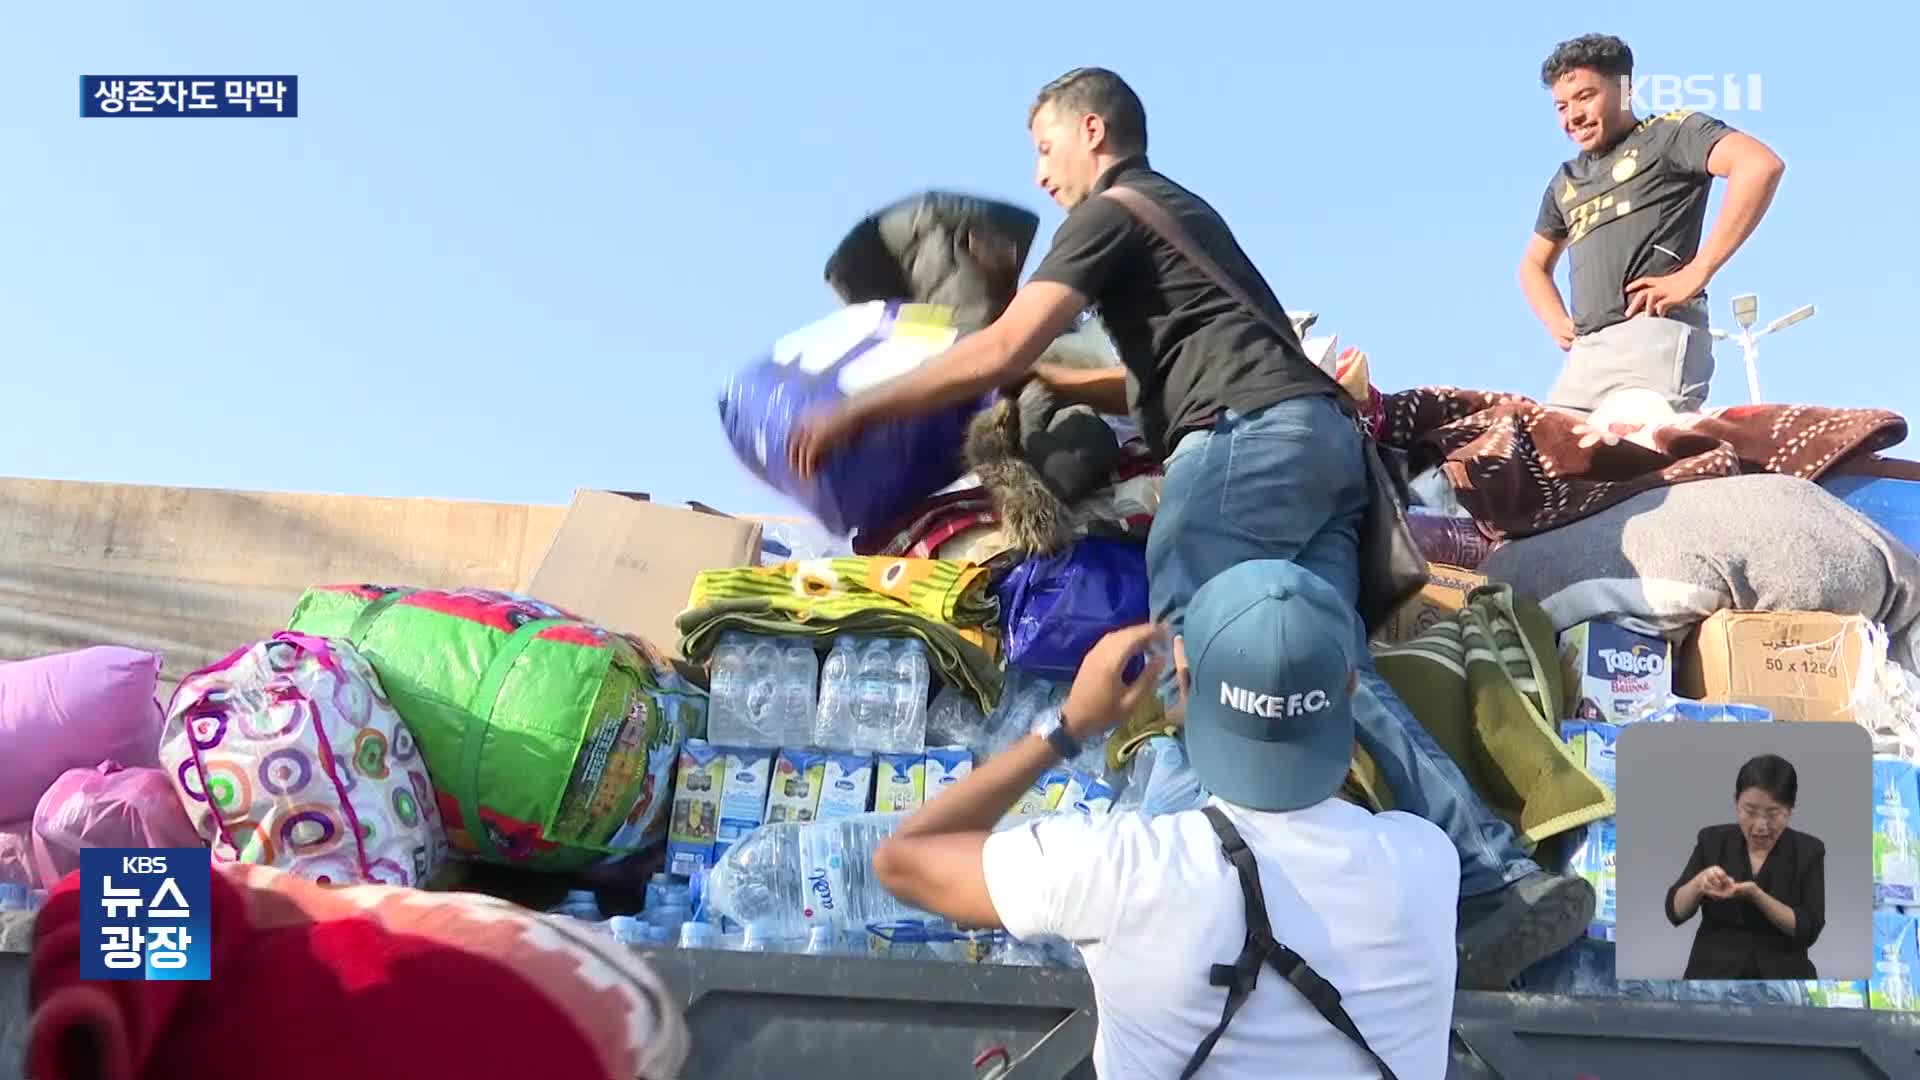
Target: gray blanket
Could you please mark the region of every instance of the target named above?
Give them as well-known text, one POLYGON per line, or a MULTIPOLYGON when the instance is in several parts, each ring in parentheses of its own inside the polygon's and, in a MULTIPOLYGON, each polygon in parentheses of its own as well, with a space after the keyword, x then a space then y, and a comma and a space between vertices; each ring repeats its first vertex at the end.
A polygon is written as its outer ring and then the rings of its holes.
POLYGON ((1914 631, 1920 616, 1920 557, 1850 506, 1812 482, 1786 475, 1755 474, 1694 481, 1648 490, 1598 514, 1546 532, 1511 541, 1490 553, 1478 569, 1490 579, 1511 584, 1519 594, 1537 599, 1560 631, 1591 618, 1608 617, 1631 629, 1676 640, 1718 610, 1802 610, 1864 615, 1886 626, 1893 658, 1912 670, 1916 662, 1914 631))

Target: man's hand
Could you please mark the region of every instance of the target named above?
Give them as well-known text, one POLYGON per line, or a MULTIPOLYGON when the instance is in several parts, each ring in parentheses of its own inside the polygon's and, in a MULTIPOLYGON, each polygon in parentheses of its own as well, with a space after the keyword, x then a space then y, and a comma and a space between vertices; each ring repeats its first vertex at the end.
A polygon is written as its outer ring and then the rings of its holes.
POLYGON ((844 405, 827 409, 805 416, 789 434, 787 447, 790 468, 801 481, 811 481, 826 457, 857 434, 861 425, 857 414, 844 405))
POLYGON ((1562 351, 1569 351, 1576 334, 1575 323, 1571 317, 1563 315, 1548 324, 1548 331, 1562 351))
POLYGON ((1075 739, 1083 741, 1113 728, 1130 716, 1143 698, 1155 691, 1156 678, 1165 665, 1171 644, 1165 628, 1149 622, 1109 633, 1089 651, 1082 663, 1062 709, 1062 721, 1075 739), (1145 668, 1128 683, 1123 674, 1132 660, 1145 653, 1145 668))
POLYGON ((1628 284, 1626 290, 1628 301, 1625 312, 1628 317, 1646 313, 1664 317, 1671 308, 1681 305, 1696 297, 1705 289, 1710 276, 1706 270, 1697 263, 1691 263, 1667 275, 1638 278, 1628 284))

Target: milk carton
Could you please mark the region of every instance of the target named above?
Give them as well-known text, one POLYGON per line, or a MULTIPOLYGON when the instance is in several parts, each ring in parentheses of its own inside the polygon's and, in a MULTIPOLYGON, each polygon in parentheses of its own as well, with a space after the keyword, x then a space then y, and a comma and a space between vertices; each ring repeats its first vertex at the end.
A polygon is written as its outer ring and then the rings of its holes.
POLYGON ((767 824, 783 821, 809 821, 815 819, 822 792, 827 754, 820 750, 782 749, 775 759, 764 819, 767 824))
POLYGON ((974 762, 972 751, 964 746, 929 748, 925 754, 924 771, 925 799, 930 800, 971 771, 974 762))
POLYGON ((920 807, 925 799, 925 756, 920 753, 888 753, 875 756, 875 811, 880 813, 912 811, 920 807))
POLYGON ((1820 980, 1805 983, 1808 1002, 1812 1006, 1826 1008, 1845 1008, 1862 1009, 1868 1007, 1868 983, 1864 981, 1837 981, 1820 980))
POLYGON ((1561 733, 1574 759, 1610 791, 1616 791, 1616 745, 1621 727, 1611 723, 1586 721, 1568 721, 1561 724, 1561 733))
POLYGON ((1031 788, 1022 797, 1012 810, 1010 815, 1019 817, 1036 816, 1049 813, 1059 807, 1070 778, 1068 769, 1055 767, 1042 774, 1031 788))
POLYGON ((816 820, 829 820, 866 813, 873 797, 875 769, 873 757, 869 754, 834 752, 825 755, 816 820))
POLYGON ((1920 979, 1920 918, 1891 909, 1879 909, 1874 912, 1874 970, 1868 984, 1869 1007, 1876 1010, 1903 1011, 1920 1010, 1915 991, 1916 979, 1920 979))
POLYGON ((1671 647, 1665 639, 1645 636, 1606 622, 1595 620, 1573 626, 1559 636, 1560 661, 1575 708, 1573 720, 1622 722, 1631 719, 1644 708, 1664 701, 1672 694, 1671 647))
POLYGON ((1703 702, 1670 696, 1663 705, 1650 709, 1636 720, 1643 722, 1676 722, 1681 721, 1727 723, 1765 723, 1774 721, 1773 713, 1764 707, 1742 704, 1703 702))
POLYGON ((668 873, 690 877, 714 863, 722 790, 725 780, 725 762, 721 751, 702 740, 686 739, 678 756, 677 777, 668 834, 668 873))
POLYGON ((725 775, 720 797, 718 830, 714 846, 714 860, 720 859, 731 845, 762 824, 766 807, 774 756, 771 749, 723 748, 721 756, 725 764, 725 775))
POLYGON ((1876 904, 1913 904, 1920 895, 1920 843, 1916 843, 1914 811, 1920 807, 1920 788, 1916 788, 1916 770, 1913 764, 1896 758, 1876 756, 1873 762, 1874 807, 1873 858, 1876 904))
POLYGON ((1068 783, 1060 799, 1059 808, 1091 816, 1099 816, 1111 810, 1115 795, 1113 788, 1100 778, 1078 769, 1070 771, 1068 783))
POLYGON ((1607 818, 1587 824, 1585 836, 1572 855, 1568 869, 1591 882, 1596 892, 1596 906, 1593 920, 1589 926, 1587 937, 1608 941, 1616 941, 1615 930, 1617 882, 1616 867, 1616 840, 1615 819, 1607 818))

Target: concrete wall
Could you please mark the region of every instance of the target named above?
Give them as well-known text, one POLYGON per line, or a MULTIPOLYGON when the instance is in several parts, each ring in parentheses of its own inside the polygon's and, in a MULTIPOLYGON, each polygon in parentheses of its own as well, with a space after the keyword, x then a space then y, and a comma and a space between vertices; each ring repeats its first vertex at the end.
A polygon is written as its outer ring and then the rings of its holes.
POLYGON ((283 628, 298 598, 308 585, 360 581, 423 587, 520 588, 542 557, 565 507, 237 491, 0 478, 0 660, 20 659, 97 644, 124 644, 164 655, 163 704, 177 680, 243 645, 283 628))

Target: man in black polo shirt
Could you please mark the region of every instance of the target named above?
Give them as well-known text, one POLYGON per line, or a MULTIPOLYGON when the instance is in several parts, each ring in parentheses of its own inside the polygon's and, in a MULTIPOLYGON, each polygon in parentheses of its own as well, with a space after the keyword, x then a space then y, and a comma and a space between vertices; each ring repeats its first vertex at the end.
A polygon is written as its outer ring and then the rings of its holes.
POLYGON ((1616 390, 1651 391, 1677 412, 1698 410, 1706 400, 1713 369, 1705 286, 1759 224, 1785 167, 1764 144, 1703 113, 1681 110, 1639 120, 1631 107, 1632 52, 1617 36, 1587 35, 1559 44, 1542 66, 1542 82, 1552 93, 1563 129, 1581 152, 1558 168, 1545 191, 1519 275, 1528 303, 1569 358, 1545 403, 1590 412, 1616 390), (1707 200, 1715 176, 1727 178, 1728 191, 1712 234, 1701 244, 1707 200), (1554 266, 1563 251, 1571 251, 1574 312, 1569 316, 1553 278, 1554 266))
MULTIPOLYGON (((961 403, 1036 374, 1063 398, 1134 418, 1154 450, 1166 458, 1166 479, 1146 550, 1152 615, 1179 634, 1186 607, 1201 584, 1249 559, 1290 560, 1318 575, 1354 603, 1359 591, 1358 533, 1369 495, 1361 432, 1336 402, 1337 387, 1308 362, 1278 300, 1212 207, 1147 165, 1145 110, 1130 88, 1109 70, 1076 69, 1042 89, 1029 117, 1040 187, 1069 212, 1041 265, 998 320, 912 372, 799 426, 789 446, 796 475, 809 476, 824 455, 866 424, 961 403), (1121 205, 1098 194, 1119 183, 1136 190, 1164 209, 1282 328, 1277 334, 1121 205), (1084 309, 1096 305, 1124 363, 1124 371, 1034 371, 1038 355, 1084 309)), ((1461 980, 1466 985, 1502 988, 1530 963, 1563 947, 1582 934, 1595 906, 1593 890, 1582 878, 1545 874, 1521 852, 1513 829, 1487 811, 1460 772, 1373 669, 1363 639, 1354 710, 1359 737, 1392 788, 1396 808, 1427 818, 1446 831, 1461 857, 1461 980)))

